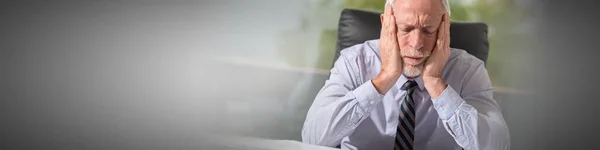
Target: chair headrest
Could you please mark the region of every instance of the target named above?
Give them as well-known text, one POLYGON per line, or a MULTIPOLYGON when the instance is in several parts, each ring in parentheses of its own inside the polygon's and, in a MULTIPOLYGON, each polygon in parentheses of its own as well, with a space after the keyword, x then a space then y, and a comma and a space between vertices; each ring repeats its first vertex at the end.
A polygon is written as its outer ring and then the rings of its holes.
MULTIPOLYGON (((380 16, 380 12, 352 9, 343 9, 339 22, 338 31, 338 37, 335 57, 334 62, 339 56, 339 52, 344 49, 351 46, 362 43, 368 40, 378 39, 380 35, 381 25, 380 16)), ((486 62, 488 57, 489 45, 487 33, 488 27, 485 23, 477 22, 457 22, 453 21, 450 26, 451 38, 450 47, 464 50, 470 54, 486 62)))

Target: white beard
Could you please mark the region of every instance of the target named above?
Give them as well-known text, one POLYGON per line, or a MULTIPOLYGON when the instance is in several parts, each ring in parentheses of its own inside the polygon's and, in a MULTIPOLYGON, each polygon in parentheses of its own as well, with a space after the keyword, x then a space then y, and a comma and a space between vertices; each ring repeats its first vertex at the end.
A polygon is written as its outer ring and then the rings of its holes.
POLYGON ((420 62, 417 63, 419 64, 410 64, 406 62, 403 59, 403 75, 407 77, 416 77, 420 75, 421 75, 425 63, 430 55, 430 51, 410 50, 403 50, 405 51, 400 51, 402 52, 402 56, 423 57, 425 57, 425 59, 420 62))
POLYGON ((421 64, 414 66, 416 65, 404 65, 403 70, 403 72, 404 76, 409 77, 416 77, 420 75, 421 75, 424 65, 422 62, 421 64))

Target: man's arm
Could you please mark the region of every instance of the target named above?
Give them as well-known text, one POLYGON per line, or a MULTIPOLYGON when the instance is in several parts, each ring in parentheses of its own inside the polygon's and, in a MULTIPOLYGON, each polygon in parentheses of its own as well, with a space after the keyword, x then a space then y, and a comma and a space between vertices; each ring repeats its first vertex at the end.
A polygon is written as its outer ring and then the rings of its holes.
MULTIPOLYGON (((394 16, 390 5, 386 5, 383 15, 381 13, 382 28, 378 45, 380 53, 381 65, 381 70, 377 76, 371 80, 363 81, 363 77, 360 77, 359 71, 365 71, 359 69, 357 62, 362 61, 363 57, 354 57, 350 60, 342 53, 331 70, 330 79, 326 81, 324 86, 316 97, 307 115, 302 132, 302 138, 305 143, 314 144, 333 147, 339 145, 343 137, 348 136, 371 112, 402 74, 402 63, 396 35, 396 29, 394 16)), ((355 46, 350 48, 360 48, 372 50, 369 46, 364 45, 360 46, 355 46)), ((365 69, 365 65, 361 68, 365 69)))
POLYGON ((426 88, 432 99, 432 103, 449 134, 454 138, 458 145, 466 149, 472 150, 503 149, 509 149, 510 145, 509 134, 508 129, 501 114, 499 107, 493 98, 493 93, 489 77, 484 65, 483 61, 468 61, 460 66, 470 66, 462 79, 456 79, 461 81, 461 93, 457 93, 452 86, 446 84, 443 78, 443 72, 450 53, 450 28, 451 20, 447 14, 443 14, 439 29, 437 35, 436 46, 431 55, 426 62, 423 73, 423 80, 426 88), (477 64, 469 64, 477 62, 477 64))
POLYGON ((493 98, 493 93, 490 80, 483 63, 474 68, 468 69, 473 71, 469 72, 463 77, 462 92, 458 93, 449 84, 436 99, 432 97, 433 105, 443 123, 445 128, 448 132, 454 138, 458 145, 466 149, 473 150, 485 150, 490 149, 499 150, 510 149, 510 141, 509 132, 498 105, 493 98))
POLYGON ((380 103, 383 97, 375 88, 370 80, 363 83, 357 83, 362 79, 356 79, 358 74, 353 66, 349 63, 343 54, 336 61, 334 66, 331 70, 330 78, 326 82, 324 86, 318 94, 308 112, 302 131, 302 139, 304 143, 333 147, 339 145, 342 139, 352 133, 357 126, 366 118, 367 118, 376 105, 380 103), (356 84, 358 87, 354 88, 356 84))

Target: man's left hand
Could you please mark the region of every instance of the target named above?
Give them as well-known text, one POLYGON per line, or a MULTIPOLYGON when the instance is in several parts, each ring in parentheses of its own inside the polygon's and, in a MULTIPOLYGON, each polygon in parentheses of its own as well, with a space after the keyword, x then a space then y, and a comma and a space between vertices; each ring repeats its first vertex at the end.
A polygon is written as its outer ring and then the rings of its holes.
POLYGON ((443 70, 450 54, 450 27, 451 21, 447 14, 443 14, 441 23, 438 29, 436 45, 427 61, 425 63, 423 71, 423 77, 424 85, 427 90, 433 99, 436 99, 446 88, 446 83, 442 80, 443 70))

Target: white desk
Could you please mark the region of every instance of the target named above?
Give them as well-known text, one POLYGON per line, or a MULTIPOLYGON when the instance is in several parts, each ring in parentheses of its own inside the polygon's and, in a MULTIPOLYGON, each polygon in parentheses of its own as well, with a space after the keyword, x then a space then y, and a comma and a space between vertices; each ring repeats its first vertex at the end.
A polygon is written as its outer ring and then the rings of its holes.
POLYGON ((320 146, 302 143, 302 142, 290 140, 279 140, 267 139, 248 137, 221 137, 228 140, 217 140, 221 144, 218 144, 224 146, 220 148, 231 150, 288 150, 339 150, 339 149, 320 146), (237 141, 233 142, 222 143, 224 141, 237 141))

